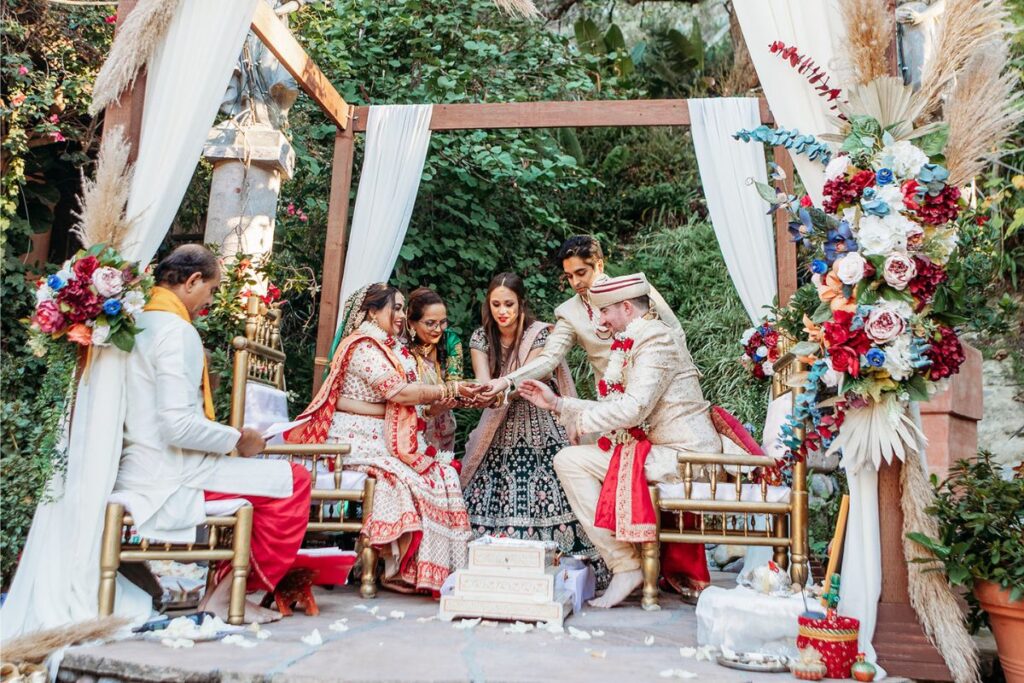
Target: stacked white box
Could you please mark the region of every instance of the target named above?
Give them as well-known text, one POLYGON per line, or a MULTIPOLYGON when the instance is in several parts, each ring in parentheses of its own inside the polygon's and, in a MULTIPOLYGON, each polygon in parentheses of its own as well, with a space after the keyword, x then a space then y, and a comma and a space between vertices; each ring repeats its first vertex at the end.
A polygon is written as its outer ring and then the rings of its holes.
POLYGON ((551 543, 510 539, 484 538, 470 543, 468 566, 456 572, 453 593, 441 597, 440 618, 450 620, 456 617, 552 622, 560 624, 572 610, 572 593, 557 590, 555 578, 559 570, 555 563, 555 545, 551 543))

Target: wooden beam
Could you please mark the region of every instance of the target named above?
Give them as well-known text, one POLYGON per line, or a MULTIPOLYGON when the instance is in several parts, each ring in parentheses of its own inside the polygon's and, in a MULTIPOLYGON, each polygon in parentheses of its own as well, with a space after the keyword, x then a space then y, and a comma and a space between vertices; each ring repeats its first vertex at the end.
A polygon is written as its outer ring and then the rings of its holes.
MULTIPOLYGON (((570 101, 480 104, 434 104, 430 126, 431 131, 504 128, 613 127, 684 126, 691 124, 687 100, 626 100, 570 101)), ((366 132, 369 106, 355 107, 353 123, 356 132, 366 132)), ((775 120, 763 96, 759 101, 761 123, 772 124, 775 120)))
POLYGON ((337 127, 343 130, 348 127, 349 107, 327 78, 305 51, 285 25, 265 2, 259 1, 250 27, 253 31, 295 79, 303 90, 314 100, 337 127))
MULTIPOLYGON (((775 211, 775 252, 778 302, 780 306, 785 306, 797 289, 797 253, 796 244, 790 239, 788 229, 788 214, 783 211, 775 211)), ((795 178, 793 161, 788 151, 784 147, 776 146, 773 150, 773 160, 785 174, 785 180, 777 183, 777 189, 788 194, 793 192, 795 178)))
MULTIPOLYGON (((147 79, 147 70, 143 65, 132 85, 121 94, 116 102, 108 106, 104 112, 103 129, 102 135, 105 137, 117 127, 121 127, 126 141, 130 147, 128 163, 134 163, 137 157, 142 131, 142 118, 147 79)), ((138 5, 138 0, 121 0, 117 3, 115 37, 120 31, 127 16, 138 5)))
POLYGON ((319 316, 313 378, 313 395, 317 393, 322 383, 323 368, 329 364, 328 354, 336 331, 340 303, 340 294, 347 248, 347 234, 354 151, 354 126, 347 129, 337 131, 332 166, 332 180, 329 200, 319 316))

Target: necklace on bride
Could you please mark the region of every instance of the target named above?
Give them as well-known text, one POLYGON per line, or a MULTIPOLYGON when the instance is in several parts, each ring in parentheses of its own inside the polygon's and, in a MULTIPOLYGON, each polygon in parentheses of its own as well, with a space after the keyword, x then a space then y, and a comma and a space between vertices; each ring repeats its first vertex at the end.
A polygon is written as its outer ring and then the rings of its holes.
POLYGON ((395 336, 387 332, 372 320, 366 320, 359 325, 359 331, 379 342, 393 351, 398 358, 405 372, 406 380, 411 383, 418 380, 416 359, 406 346, 395 336))

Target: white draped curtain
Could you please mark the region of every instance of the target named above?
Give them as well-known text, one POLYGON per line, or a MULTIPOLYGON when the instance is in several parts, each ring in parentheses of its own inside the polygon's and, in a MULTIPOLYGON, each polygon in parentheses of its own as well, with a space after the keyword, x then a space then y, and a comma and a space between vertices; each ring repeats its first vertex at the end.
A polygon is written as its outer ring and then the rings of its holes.
POLYGON ((734 140, 732 136, 737 130, 754 128, 761 123, 757 98, 711 98, 688 100, 693 141, 702 183, 712 224, 730 276, 749 318, 756 324, 766 313, 763 307, 771 304, 776 292, 775 253, 772 217, 766 213, 766 204, 749 180, 767 183, 766 159, 763 145, 734 140))
MULTIPOLYGON (((112 490, 121 454, 125 405, 126 354, 110 347, 94 353, 91 367, 79 385, 68 446, 68 468, 63 483, 57 477, 49 486, 55 500, 39 504, 9 596, 0 613, 0 634, 5 639, 42 628, 53 628, 97 616, 100 542, 106 500, 112 490)), ((182 0, 167 32, 148 63, 142 134, 128 202, 128 215, 137 219, 122 251, 128 259, 144 264, 151 260, 167 232, 191 178, 253 16, 256 0, 182 0)), ((116 613, 136 619, 149 617, 150 596, 126 582, 120 582, 116 613)))
MULTIPOLYGON (((789 62, 769 52, 769 45, 777 40, 794 47, 803 55, 809 56, 833 78, 829 83, 838 87, 842 82, 841 66, 836 59, 837 52, 841 50, 845 32, 837 0, 734 0, 733 4, 747 46, 764 93, 778 126, 815 135, 833 132, 828 116, 829 105, 789 62)), ((808 193, 818 206, 822 202, 823 166, 800 155, 794 155, 794 164, 808 193)))
MULTIPOLYGON (((415 202, 429 143, 432 105, 388 105, 371 107, 368 115, 364 158, 350 232, 340 296, 341 302, 362 286, 388 280, 395 265, 405 237, 415 202)), ((338 326, 344 321, 339 315, 338 326)))

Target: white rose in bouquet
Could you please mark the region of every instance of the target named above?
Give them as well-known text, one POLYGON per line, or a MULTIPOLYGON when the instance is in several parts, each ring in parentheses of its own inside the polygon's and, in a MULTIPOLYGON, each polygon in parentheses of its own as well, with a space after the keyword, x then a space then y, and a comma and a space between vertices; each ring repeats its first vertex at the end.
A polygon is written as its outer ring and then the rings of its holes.
POLYGON ((133 317, 142 311, 145 304, 145 298, 143 293, 138 290, 129 290, 122 298, 122 311, 126 316, 133 317))
POLYGON ((844 284, 851 285, 855 285, 863 279, 867 262, 858 252, 851 252, 846 255, 835 262, 834 267, 837 276, 844 284))
POLYGON ((916 176, 923 165, 929 161, 928 156, 920 149, 907 140, 901 140, 885 147, 876 158, 879 166, 889 168, 900 179, 907 179, 916 176))
POLYGON ((887 346, 883 349, 886 355, 882 368, 887 371, 892 379, 896 381, 902 381, 910 377, 914 371, 911 361, 911 335, 904 334, 897 337, 887 346))
POLYGON ((110 330, 109 325, 95 325, 92 329, 92 333, 91 342, 93 346, 105 346, 109 344, 110 330))
POLYGON ((850 160, 849 156, 845 155, 833 156, 825 168, 824 177, 826 182, 839 177, 845 174, 849 166, 850 160))
POLYGON ((887 185, 875 187, 875 197, 885 202, 894 211, 902 211, 906 209, 903 199, 903 194, 899 185, 892 183, 887 185))
POLYGON ((904 251, 906 247, 906 230, 904 222, 908 222, 905 218, 901 221, 895 216, 891 214, 883 218, 872 215, 863 216, 859 222, 857 240, 862 253, 868 255, 887 255, 895 251, 904 251))

